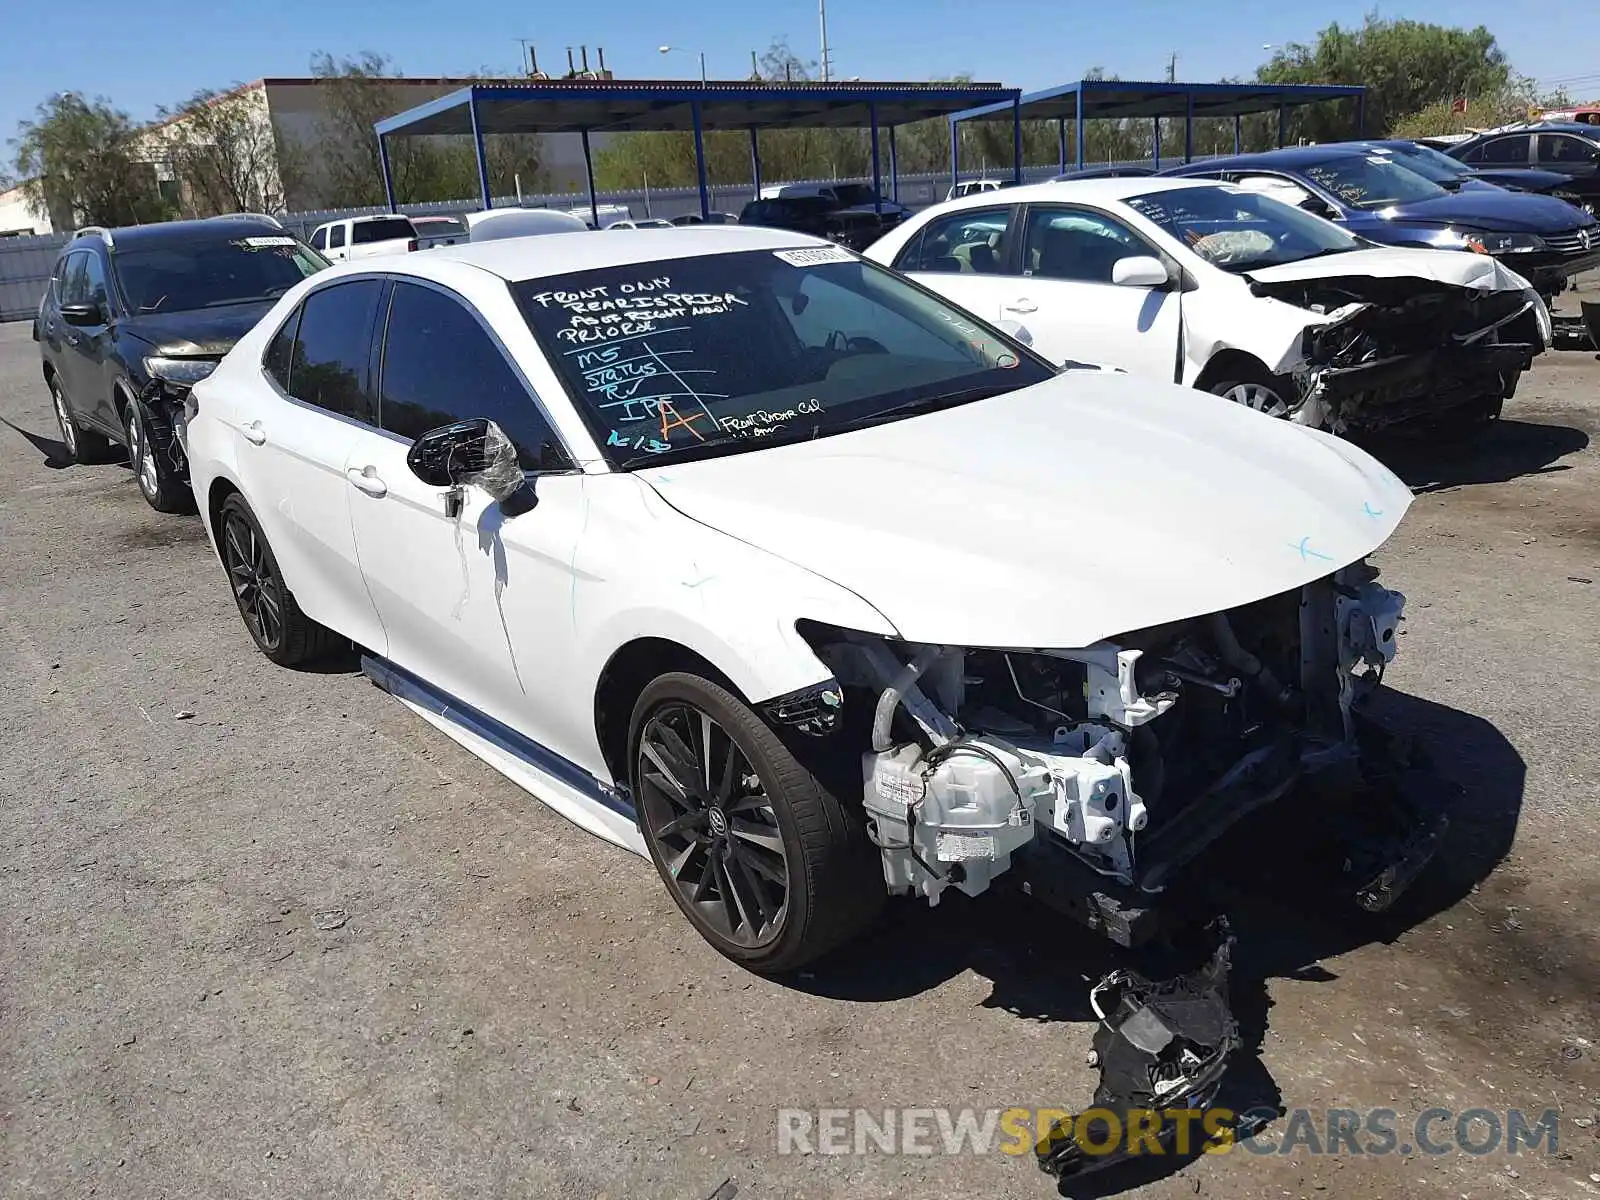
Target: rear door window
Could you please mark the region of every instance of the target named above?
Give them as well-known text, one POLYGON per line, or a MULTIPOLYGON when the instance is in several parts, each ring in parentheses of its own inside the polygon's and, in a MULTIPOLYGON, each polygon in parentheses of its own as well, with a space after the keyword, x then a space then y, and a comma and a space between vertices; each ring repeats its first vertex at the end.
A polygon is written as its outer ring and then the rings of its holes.
POLYGON ((1497 138, 1484 144, 1480 161, 1487 164, 1526 166, 1529 160, 1530 140, 1529 135, 1524 134, 1497 138))
POLYGON ((964 274, 1003 274, 1008 248, 1007 244, 1014 210, 1008 206, 990 209, 965 210, 929 222, 918 237, 903 250, 894 265, 896 269, 906 272, 959 273, 964 274))
POLYGON ((263 358, 263 369, 286 394, 294 394, 291 390, 295 340, 302 311, 298 306, 285 321, 269 344, 263 358))
POLYGON ((386 328, 381 376, 381 420, 383 429, 412 441, 430 430, 459 421, 486 418, 494 421, 515 445, 524 471, 563 471, 571 465, 536 400, 493 339, 461 300, 433 288, 402 282, 395 285, 386 328))
POLYGON ((368 378, 375 319, 384 284, 374 278, 336 284, 313 292, 304 300, 288 378, 290 394, 307 404, 369 424, 376 424, 376 407, 368 378))
POLYGON ((331 226, 328 232, 328 247, 332 249, 343 248, 346 243, 345 227, 343 223, 331 226))

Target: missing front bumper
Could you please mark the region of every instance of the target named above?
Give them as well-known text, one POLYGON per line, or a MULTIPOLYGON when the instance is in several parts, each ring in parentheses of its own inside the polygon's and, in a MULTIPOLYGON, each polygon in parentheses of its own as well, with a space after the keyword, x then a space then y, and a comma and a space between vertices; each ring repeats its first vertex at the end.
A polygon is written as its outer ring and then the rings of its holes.
POLYGON ((1308 377, 1307 403, 1316 403, 1326 415, 1326 422, 1336 431, 1355 429, 1370 431, 1406 422, 1434 419, 1453 412, 1494 411, 1514 390, 1519 375, 1543 348, 1527 343, 1498 343, 1490 345, 1440 349, 1423 353, 1398 356, 1353 366, 1322 368, 1308 377))

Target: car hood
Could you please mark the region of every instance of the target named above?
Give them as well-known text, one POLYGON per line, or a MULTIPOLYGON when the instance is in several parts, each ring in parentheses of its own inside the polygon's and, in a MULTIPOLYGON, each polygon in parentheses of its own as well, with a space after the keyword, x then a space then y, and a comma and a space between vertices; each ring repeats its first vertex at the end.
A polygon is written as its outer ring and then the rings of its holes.
POLYGON ((1073 648, 1142 627, 1226 609, 1303 585, 1370 553, 1389 536, 1412 500, 1406 486, 1367 453, 1329 436, 1263 416, 1205 393, 1113 374, 1071 372, 1017 392, 857 431, 638 472, 678 512, 844 586, 874 606, 909 640, 1002 648, 1073 648))
POLYGON ((1416 278, 1488 291, 1521 290, 1527 286, 1521 278, 1490 256, 1469 252, 1400 247, 1376 247, 1253 269, 1246 273, 1249 279, 1266 285, 1306 280, 1357 277, 1384 278, 1416 278))
POLYGON ((223 356, 275 305, 275 298, 258 301, 179 312, 139 314, 124 322, 124 331, 148 343, 156 353, 178 356, 223 356))
POLYGON ((1504 191, 1475 190, 1450 194, 1429 200, 1394 206, 1371 213, 1377 218, 1400 223, 1417 222, 1462 226, 1491 231, 1545 233, 1564 232, 1588 223, 1585 215, 1566 202, 1550 196, 1504 191))

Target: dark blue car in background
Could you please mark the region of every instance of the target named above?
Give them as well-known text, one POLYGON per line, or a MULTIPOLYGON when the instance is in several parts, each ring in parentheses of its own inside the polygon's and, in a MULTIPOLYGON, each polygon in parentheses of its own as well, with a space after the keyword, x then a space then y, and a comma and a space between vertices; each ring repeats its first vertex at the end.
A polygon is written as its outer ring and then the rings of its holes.
POLYGON ((1496 169, 1471 167, 1434 148, 1404 139, 1384 139, 1339 144, 1394 155, 1400 164, 1449 190, 1499 189, 1548 195, 1582 206, 1581 197, 1573 188, 1573 177, 1558 172, 1525 168, 1496 169))
POLYGON ((1273 196, 1322 216, 1375 243, 1471 251, 1489 254, 1523 277, 1548 299, 1564 289, 1570 276, 1600 264, 1600 225, 1593 216, 1560 199, 1526 193, 1480 189, 1451 191, 1399 164, 1392 155, 1344 145, 1297 148, 1197 162, 1162 171, 1163 175, 1215 178, 1273 196))

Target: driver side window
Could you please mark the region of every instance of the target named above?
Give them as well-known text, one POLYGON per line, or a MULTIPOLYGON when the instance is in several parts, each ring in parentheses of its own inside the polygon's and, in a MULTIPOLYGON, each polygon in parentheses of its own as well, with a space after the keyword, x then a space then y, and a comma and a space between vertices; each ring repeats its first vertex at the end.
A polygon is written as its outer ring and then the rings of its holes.
POLYGON ((1023 249, 1023 273, 1029 276, 1078 282, 1112 284, 1114 265, 1123 258, 1154 255, 1151 248, 1123 225, 1107 216, 1084 210, 1036 207, 1029 210, 1023 249))
POLYGON ((380 422, 385 431, 413 440, 432 429, 459 421, 486 418, 493 420, 517 447, 520 465, 527 471, 558 471, 570 468, 570 461, 531 393, 477 319, 457 300, 435 289, 399 281, 394 288, 384 341, 380 388, 380 422))

